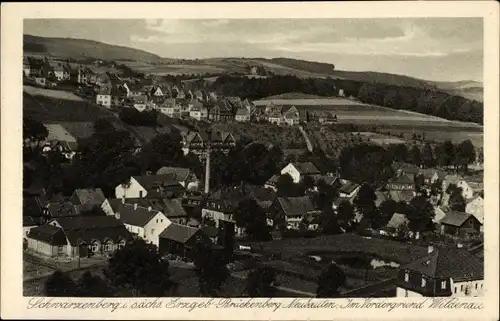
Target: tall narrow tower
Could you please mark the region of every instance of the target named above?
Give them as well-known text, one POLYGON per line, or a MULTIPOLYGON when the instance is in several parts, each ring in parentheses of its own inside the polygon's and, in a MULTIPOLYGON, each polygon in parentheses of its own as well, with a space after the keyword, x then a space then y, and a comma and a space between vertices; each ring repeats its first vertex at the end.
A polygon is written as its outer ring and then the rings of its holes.
POLYGON ((205 153, 205 181, 204 190, 205 194, 208 194, 210 190, 210 167, 211 147, 211 138, 212 140, 211 134, 211 130, 207 130, 207 140, 205 149, 204 153, 205 153))

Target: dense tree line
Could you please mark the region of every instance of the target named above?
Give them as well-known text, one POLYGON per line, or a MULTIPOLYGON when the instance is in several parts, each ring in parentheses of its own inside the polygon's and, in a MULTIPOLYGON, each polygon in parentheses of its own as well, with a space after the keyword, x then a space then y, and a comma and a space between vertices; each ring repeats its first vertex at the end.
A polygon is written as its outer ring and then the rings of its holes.
POLYGON ((129 125, 136 126, 146 126, 153 127, 158 125, 158 113, 156 110, 146 111, 139 111, 135 108, 121 108, 118 114, 120 119, 124 122, 129 125))
POLYGON ((219 91, 226 95, 254 99, 259 99, 275 95, 292 92, 299 92, 323 96, 335 96, 339 94, 339 89, 343 89, 345 96, 352 96, 365 103, 378 105, 390 108, 398 109, 436 116, 451 120, 457 120, 483 124, 483 103, 450 94, 431 88, 430 89, 390 85, 379 83, 365 83, 351 80, 326 78, 327 79, 313 78, 303 79, 293 76, 277 76, 266 78, 252 78, 222 75, 211 85, 211 89, 219 91))

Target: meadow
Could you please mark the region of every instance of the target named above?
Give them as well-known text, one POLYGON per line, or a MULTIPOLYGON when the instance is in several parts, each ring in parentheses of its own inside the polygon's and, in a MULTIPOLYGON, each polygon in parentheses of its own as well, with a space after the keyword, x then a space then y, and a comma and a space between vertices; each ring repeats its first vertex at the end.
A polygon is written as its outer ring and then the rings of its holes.
POLYGON ((83 101, 84 100, 80 97, 70 92, 66 91, 47 89, 43 88, 24 85, 23 87, 23 91, 31 95, 36 96, 40 96, 58 99, 65 100, 79 101, 83 101))

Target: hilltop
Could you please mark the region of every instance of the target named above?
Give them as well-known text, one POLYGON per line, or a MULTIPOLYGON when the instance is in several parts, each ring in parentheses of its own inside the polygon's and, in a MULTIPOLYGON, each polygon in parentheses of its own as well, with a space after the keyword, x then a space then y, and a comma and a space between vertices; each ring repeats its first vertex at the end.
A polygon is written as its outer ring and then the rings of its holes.
POLYGON ((122 46, 117 46, 91 40, 67 38, 55 38, 41 37, 29 35, 24 35, 23 41, 24 51, 25 54, 31 53, 40 54, 61 58, 72 58, 76 59, 83 58, 92 58, 108 60, 123 60, 140 61, 154 63, 164 60, 157 55, 145 51, 122 46))
MULTIPOLYGON (((213 75, 228 74, 249 74, 251 67, 263 67, 267 73, 278 75, 291 75, 301 78, 334 78, 365 82, 420 88, 438 89, 456 95, 482 101, 483 86, 481 82, 470 81, 448 82, 438 82, 425 80, 403 75, 369 71, 354 71, 338 70, 334 64, 287 58, 246 58, 240 57, 228 58, 182 59, 165 58, 145 51, 122 46, 118 46, 90 40, 67 38, 52 38, 24 35, 24 54, 43 55, 61 58, 71 58, 75 59, 90 58, 109 60, 120 60, 134 70, 139 72, 162 75, 169 74, 173 75, 186 74, 198 75, 209 74, 213 75)), ((212 77, 212 81, 216 79, 212 77)))

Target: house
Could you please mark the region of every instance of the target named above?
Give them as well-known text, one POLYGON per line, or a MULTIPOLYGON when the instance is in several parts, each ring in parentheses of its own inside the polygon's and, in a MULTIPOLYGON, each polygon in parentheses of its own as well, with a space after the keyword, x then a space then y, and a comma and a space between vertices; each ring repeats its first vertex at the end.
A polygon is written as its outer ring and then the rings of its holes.
POLYGON ((250 102, 248 98, 242 102, 243 106, 243 107, 247 109, 250 115, 254 114, 255 110, 256 110, 256 106, 251 102, 250 102))
POLYGON ((398 213, 394 213, 389 221, 386 226, 386 229, 391 232, 396 233, 402 230, 406 226, 408 225, 409 221, 406 216, 405 214, 398 213))
POLYGON ((44 255, 52 257, 60 256, 73 257, 89 257, 95 255, 104 256, 108 256, 116 250, 124 246, 128 242, 132 240, 132 236, 127 230, 121 221, 117 220, 114 216, 80 216, 76 217, 61 217, 53 219, 47 224, 31 229, 27 236, 29 249, 44 255))
POLYGON ((445 217, 448 210, 449 209, 445 209, 438 206, 434 207, 434 212, 435 214, 433 220, 434 223, 438 223, 442 220, 441 219, 445 217))
POLYGON ((300 120, 299 112, 297 108, 295 106, 291 106, 287 111, 283 113, 283 119, 286 124, 290 125, 290 126, 299 124, 300 120))
POLYGON ((47 83, 47 78, 45 76, 41 75, 39 76, 35 76, 34 80, 37 85, 45 87, 47 83))
POLYGON ((350 199, 356 196, 361 186, 358 184, 354 182, 345 180, 341 180, 342 185, 339 190, 339 196, 342 198, 348 198, 350 199))
POLYGON ((281 225, 289 229, 299 229, 300 225, 304 218, 311 216, 318 216, 322 212, 316 209, 311 200, 308 196, 303 196, 301 197, 278 197, 270 209, 270 216, 276 224, 281 225))
POLYGON ((440 220, 441 228, 441 234, 447 234, 457 236, 465 236, 468 234, 472 233, 472 234, 480 232, 482 224, 479 221, 473 214, 456 211, 450 211, 440 220))
POLYGON ((78 206, 79 205, 86 205, 99 206, 99 208, 106 199, 101 189, 99 188, 92 189, 91 187, 86 189, 75 189, 75 190, 70 198, 70 202, 74 205, 78 206))
POLYGON ((271 189, 275 191, 277 191, 277 183, 280 176, 275 174, 269 180, 268 179, 264 185, 265 188, 271 189))
POLYGON ((31 229, 37 227, 38 225, 35 221, 33 217, 29 216, 23 215, 23 237, 26 237, 31 229))
POLYGON ((413 178, 419 174, 421 170, 419 167, 412 164, 407 163, 403 162, 396 162, 392 164, 391 163, 391 167, 396 176, 404 175, 404 174, 408 175, 413 178))
POLYGON ((438 169, 433 168, 430 168, 426 169, 421 169, 419 173, 419 175, 423 177, 424 183, 429 186, 439 181, 441 181, 445 178, 446 174, 446 173, 438 169))
POLYGON ((471 199, 467 200, 467 202, 465 210, 466 213, 470 213, 476 217, 481 224, 481 229, 482 229, 484 222, 484 199, 480 195, 476 195, 471 199))
POLYGON ((148 106, 153 109, 160 109, 161 111, 161 106, 163 106, 163 102, 164 102, 166 98, 162 96, 150 96, 148 103, 148 106))
POLYGON ((397 285, 396 294, 397 297, 457 297, 470 296, 474 297, 483 295, 484 271, 484 265, 482 261, 465 249, 456 247, 444 247, 434 248, 434 246, 429 246, 427 255, 399 268, 396 284, 397 285))
POLYGON ((70 78, 71 69, 67 63, 55 62, 56 63, 51 63, 50 65, 54 73, 55 78, 59 81, 69 80, 70 78))
POLYGON ((191 152, 196 155, 201 159, 205 159, 205 153, 209 144, 210 144, 212 150, 217 150, 222 152, 227 155, 232 148, 236 145, 236 141, 234 137, 231 133, 227 132, 212 131, 210 134, 202 130, 198 132, 193 131, 182 135, 182 149, 185 155, 191 152))
POLYGON ((236 111, 235 120, 238 122, 249 122, 250 120, 250 111, 246 108, 240 108, 236 111))
POLYGON ((31 69, 30 58, 28 57, 23 57, 23 75, 26 77, 30 77, 31 73, 31 69))
POLYGON ((281 174, 289 174, 292 178, 295 184, 301 181, 305 178, 303 177, 309 176, 320 175, 320 172, 312 162, 297 162, 295 163, 290 163, 281 170, 281 174))
POLYGON ((219 122, 225 122, 234 119, 235 113, 233 113, 233 110, 231 105, 228 100, 224 99, 220 100, 217 100, 214 105, 210 108, 208 117, 210 121, 219 122))
POLYGON ((56 150, 60 152, 67 160, 72 160, 76 154, 77 148, 77 144, 76 142, 72 142, 55 140, 52 140, 45 142, 42 148, 42 151, 43 155, 47 155, 50 151, 54 151, 56 150))
POLYGON ((109 108, 112 106, 112 88, 110 87, 102 87, 99 92, 96 96, 96 104, 104 107, 109 108))
POLYGON ((282 115, 280 110, 276 109, 270 112, 267 117, 269 123, 277 125, 281 125, 284 121, 283 115, 282 115))
POLYGON ((400 176, 394 177, 389 180, 387 184, 387 189, 390 191, 414 191, 415 189, 415 183, 413 178, 408 174, 401 174, 400 176))
POLYGON ((95 75, 89 68, 81 66, 79 66, 77 70, 77 82, 81 84, 87 84, 95 82, 96 81, 91 81, 91 76, 94 76, 95 78, 95 75))
POLYGON ((407 203, 411 201, 415 196, 416 195, 415 191, 405 190, 393 190, 389 191, 389 198, 397 202, 403 202, 407 203))
POLYGON ((114 217, 122 222, 130 233, 145 240, 147 242, 159 246, 159 235, 166 227, 172 223, 162 212, 152 208, 152 206, 146 207, 140 206, 136 203, 132 204, 126 204, 125 199, 119 200, 114 199, 110 203, 114 217))
POLYGON ((170 254, 185 258, 193 259, 191 256, 191 252, 197 243, 204 243, 210 245, 212 244, 211 238, 200 229, 178 224, 172 223, 159 235, 159 249, 161 254, 170 254))
POLYGON ((65 217, 80 216, 79 208, 70 202, 68 201, 63 201, 59 202, 51 202, 42 205, 42 222, 47 222, 51 220, 56 218, 65 217))
POLYGON ((140 96, 147 95, 147 93, 141 88, 143 88, 140 84, 130 83, 125 83, 121 86, 126 90, 126 96, 132 98, 140 96))
POLYGON ((337 116, 329 112, 323 112, 318 115, 317 114, 317 119, 320 124, 327 125, 336 123, 338 120, 337 121, 337 116))
POLYGON ((173 118, 180 118, 181 114, 181 106, 177 103, 175 98, 166 98, 162 103, 159 108, 161 113, 173 118))
POLYGON ((161 86, 154 86, 151 88, 150 95, 153 96, 161 97, 165 96, 165 94, 164 92, 166 88, 161 86))
POLYGON ((145 95, 141 95, 137 96, 133 96, 133 107, 137 109, 139 111, 143 111, 147 109, 148 107, 148 97, 145 95))
POLYGON ((203 106, 199 106, 195 107, 193 106, 190 110, 189 115, 190 117, 195 119, 199 121, 202 120, 206 120, 208 117, 208 110, 207 108, 203 106))
POLYGON ((464 180, 466 184, 466 185, 462 187, 464 192, 465 192, 465 196, 464 196, 466 199, 470 199, 474 197, 474 195, 480 195, 484 194, 484 185, 483 183, 484 177, 482 173, 478 175, 467 176, 464 180))
POLYGON ((175 180, 173 179, 171 175, 146 175, 142 176, 131 176, 129 183, 118 185, 115 189, 115 197, 121 199, 122 197, 129 198, 163 197, 168 198, 172 198, 183 195, 185 191, 184 187, 175 180))
POLYGON ((188 168, 174 167, 170 167, 164 166, 157 171, 156 175, 171 175, 173 179, 180 183, 186 190, 194 190, 198 189, 199 181, 195 174, 188 168))

